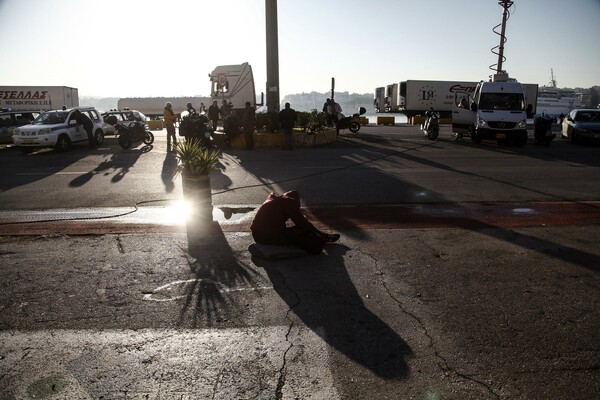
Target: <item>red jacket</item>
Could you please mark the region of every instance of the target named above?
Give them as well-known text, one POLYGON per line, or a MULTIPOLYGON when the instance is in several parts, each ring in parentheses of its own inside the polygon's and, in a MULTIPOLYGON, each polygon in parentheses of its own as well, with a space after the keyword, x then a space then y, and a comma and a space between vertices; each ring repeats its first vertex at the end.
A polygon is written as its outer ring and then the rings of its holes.
POLYGON ((296 226, 308 228, 312 228, 312 224, 307 219, 300 210, 300 204, 298 192, 294 191, 290 191, 280 195, 273 193, 269 194, 266 200, 258 210, 251 225, 251 231, 265 235, 278 235, 285 231, 287 219, 291 219, 296 226))

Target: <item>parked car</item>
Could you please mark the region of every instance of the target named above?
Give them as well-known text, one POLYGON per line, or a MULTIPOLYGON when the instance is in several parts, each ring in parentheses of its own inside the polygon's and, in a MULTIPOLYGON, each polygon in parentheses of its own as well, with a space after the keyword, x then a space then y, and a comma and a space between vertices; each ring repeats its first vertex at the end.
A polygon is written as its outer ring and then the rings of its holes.
POLYGON ((563 138, 570 138, 573 143, 585 140, 600 140, 600 109, 574 109, 563 119, 561 130, 561 134, 563 138))
POLYGON ((146 115, 136 110, 124 109, 126 110, 111 110, 107 112, 102 113, 103 120, 107 125, 107 134, 117 134, 115 127, 116 123, 125 123, 138 121, 146 124, 149 119, 146 115))
POLYGON ((107 127, 98 110, 92 107, 77 107, 75 108, 60 110, 54 110, 41 113, 31 124, 14 129, 12 139, 14 143, 25 154, 30 153, 38 149, 51 147, 58 151, 63 152, 69 150, 73 144, 82 143, 88 144, 88 137, 86 132, 82 125, 77 123, 73 114, 76 109, 88 116, 93 121, 93 133, 96 144, 100 144, 104 141, 104 137, 107 127))
POLYGON ((7 111, 0 111, 0 143, 13 143, 12 138, 14 128, 29 124, 41 113, 38 111, 7 111))

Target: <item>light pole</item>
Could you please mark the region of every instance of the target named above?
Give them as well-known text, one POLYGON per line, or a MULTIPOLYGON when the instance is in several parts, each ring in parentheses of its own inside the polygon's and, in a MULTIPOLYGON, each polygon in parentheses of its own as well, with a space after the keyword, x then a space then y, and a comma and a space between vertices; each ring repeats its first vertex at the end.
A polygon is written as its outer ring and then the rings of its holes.
POLYGON ((278 34, 277 11, 277 0, 265 0, 266 20, 266 47, 267 69, 266 96, 267 113, 277 112, 280 110, 279 89, 279 77, 278 54, 278 34))

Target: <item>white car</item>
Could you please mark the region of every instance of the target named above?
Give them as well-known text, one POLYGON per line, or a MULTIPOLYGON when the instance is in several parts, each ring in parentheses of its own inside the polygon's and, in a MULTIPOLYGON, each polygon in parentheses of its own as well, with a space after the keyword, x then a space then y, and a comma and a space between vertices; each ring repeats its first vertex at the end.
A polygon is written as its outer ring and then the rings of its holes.
POLYGON ((83 125, 77 123, 73 114, 76 109, 88 116, 93 123, 93 133, 96 144, 101 144, 104 140, 104 136, 107 131, 106 125, 100 114, 95 108, 89 107, 78 107, 64 110, 55 110, 42 113, 30 124, 14 129, 12 138, 13 142, 23 153, 28 154, 40 148, 45 148, 50 147, 60 152, 68 151, 72 145, 78 143, 84 143, 88 144, 88 137, 83 125))

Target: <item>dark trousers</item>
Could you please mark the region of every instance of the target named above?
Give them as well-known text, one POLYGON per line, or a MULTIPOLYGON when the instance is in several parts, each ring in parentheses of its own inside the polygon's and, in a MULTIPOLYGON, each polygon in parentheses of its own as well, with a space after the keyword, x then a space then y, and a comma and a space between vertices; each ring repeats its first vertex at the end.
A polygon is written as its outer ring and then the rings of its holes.
POLYGON ((174 145, 178 143, 177 142, 175 127, 173 124, 166 124, 167 138, 167 145, 170 146, 171 144, 171 140, 172 140, 174 145))
POLYGON ((256 242, 260 244, 271 245, 294 245, 304 250, 310 254, 320 254, 325 246, 326 241, 316 228, 302 228, 295 226, 288 227, 281 234, 273 235, 266 235, 256 232, 252 232, 253 237, 256 242))

